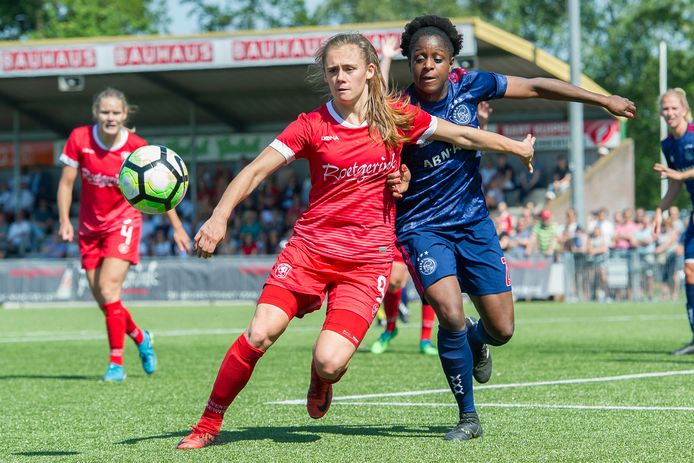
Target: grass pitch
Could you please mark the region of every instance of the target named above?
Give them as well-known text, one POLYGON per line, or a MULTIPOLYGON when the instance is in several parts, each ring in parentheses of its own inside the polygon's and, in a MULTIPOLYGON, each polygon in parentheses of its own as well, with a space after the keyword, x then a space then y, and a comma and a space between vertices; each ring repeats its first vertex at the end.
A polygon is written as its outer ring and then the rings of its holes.
POLYGON ((177 451, 174 447, 200 415, 224 353, 251 318, 252 307, 215 306, 144 308, 129 304, 136 322, 154 333, 160 368, 151 378, 142 372, 134 345, 127 338, 125 364, 128 377, 124 384, 99 384, 108 363, 103 316, 96 308, 0 310, 0 462, 305 462, 539 462, 694 462, 694 356, 674 357, 668 354, 690 338, 683 303, 633 305, 518 303, 516 335, 508 345, 493 349, 494 373, 491 381, 474 392, 486 436, 470 442, 445 442, 440 437, 457 422, 457 413, 438 360, 418 353, 418 307, 412 306, 413 318, 382 356, 366 352, 381 330, 374 325, 344 379, 335 386, 335 399, 328 416, 318 421, 309 419, 303 402, 308 384, 312 345, 324 317, 321 312, 296 321, 260 361, 249 384, 228 411, 219 444, 199 451, 177 451))

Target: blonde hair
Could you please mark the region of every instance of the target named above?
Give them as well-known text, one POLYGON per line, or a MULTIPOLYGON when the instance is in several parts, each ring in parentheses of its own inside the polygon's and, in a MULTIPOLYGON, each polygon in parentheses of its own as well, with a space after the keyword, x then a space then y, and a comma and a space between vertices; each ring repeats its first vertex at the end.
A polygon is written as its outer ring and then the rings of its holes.
MULTIPOLYGON (((124 124, 129 121, 129 116, 137 112, 138 107, 133 105, 129 105, 126 97, 123 92, 112 87, 107 87, 99 93, 93 98, 92 111, 93 116, 96 120, 99 110, 100 101, 104 98, 115 98, 121 101, 123 106, 123 110, 125 111, 127 116, 124 122, 124 124)), ((129 129, 133 132, 134 132, 134 129, 129 129)))
POLYGON ((373 63, 375 72, 373 77, 367 81, 368 91, 368 99, 366 107, 366 119, 373 139, 373 131, 377 131, 388 148, 394 148, 400 144, 410 141, 409 137, 402 135, 400 131, 407 131, 411 126, 415 116, 412 112, 405 112, 404 105, 408 103, 410 99, 404 99, 392 91, 388 91, 381 73, 379 65, 379 59, 375 49, 366 37, 358 33, 341 33, 330 38, 317 50, 312 71, 309 75, 308 80, 314 83, 323 83, 325 76, 325 59, 330 48, 351 45, 357 46, 367 66, 373 63))
POLYGON ((674 88, 668 89, 665 93, 660 96, 659 101, 661 107, 663 99, 667 96, 673 96, 678 97, 680 101, 686 112, 684 118, 687 123, 692 122, 692 114, 691 109, 687 100, 686 93, 684 89, 677 87, 679 88, 674 88))

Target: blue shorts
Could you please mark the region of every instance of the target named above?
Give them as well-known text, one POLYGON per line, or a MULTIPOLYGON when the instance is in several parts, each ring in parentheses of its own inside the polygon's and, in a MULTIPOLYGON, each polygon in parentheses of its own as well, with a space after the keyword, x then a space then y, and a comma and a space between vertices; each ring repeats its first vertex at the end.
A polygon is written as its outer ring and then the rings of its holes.
POLYGON ((505 258, 500 246, 498 237, 492 220, 487 217, 479 221, 454 231, 430 230, 411 230, 398 235, 399 247, 418 291, 422 295, 427 288, 437 281, 445 277, 455 275, 459 282, 462 292, 476 296, 502 293, 512 290, 505 258))
POLYGON ((687 262, 694 263, 694 224, 691 218, 690 219, 688 226, 684 234, 684 255, 685 263, 687 262))

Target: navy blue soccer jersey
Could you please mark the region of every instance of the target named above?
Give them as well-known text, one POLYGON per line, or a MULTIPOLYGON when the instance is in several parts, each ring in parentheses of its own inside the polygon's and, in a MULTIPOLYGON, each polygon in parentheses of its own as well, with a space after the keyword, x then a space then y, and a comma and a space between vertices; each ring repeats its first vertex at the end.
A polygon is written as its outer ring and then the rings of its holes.
MULTIPOLYGON (((402 161, 412 171, 412 179, 407 193, 397 204, 396 233, 404 233, 411 230, 433 228, 451 229, 480 220, 488 216, 479 170, 481 153, 462 149, 451 144, 434 140, 422 146, 408 145, 403 148, 402 161)), ((461 69, 456 69, 449 74, 448 89, 446 97, 440 101, 433 103, 418 100, 413 84, 406 90, 413 104, 419 105, 429 114, 459 125, 479 127, 476 108, 479 102, 503 97, 507 87, 507 78, 502 75, 479 71, 466 72, 461 69)))
MULTIPOLYGON (((665 156, 668 167, 680 171, 685 171, 694 168, 694 124, 689 122, 686 133, 680 138, 676 140, 671 134, 661 142, 662 150, 665 156)), ((694 179, 687 179, 685 184, 693 204, 694 204, 694 179)))

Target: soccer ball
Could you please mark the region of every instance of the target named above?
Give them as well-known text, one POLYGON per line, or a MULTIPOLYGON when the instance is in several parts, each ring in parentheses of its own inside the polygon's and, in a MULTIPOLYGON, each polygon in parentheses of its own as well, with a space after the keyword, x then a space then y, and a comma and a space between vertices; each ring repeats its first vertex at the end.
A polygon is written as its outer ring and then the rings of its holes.
POLYGON ((189 180, 187 169, 182 159, 172 150, 163 146, 149 145, 138 148, 129 155, 122 164, 119 175, 119 184, 121 192, 130 204, 137 209, 148 214, 161 214, 177 206, 185 195, 189 180))

